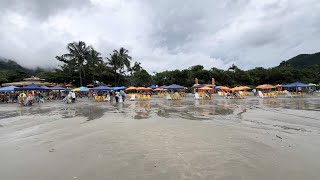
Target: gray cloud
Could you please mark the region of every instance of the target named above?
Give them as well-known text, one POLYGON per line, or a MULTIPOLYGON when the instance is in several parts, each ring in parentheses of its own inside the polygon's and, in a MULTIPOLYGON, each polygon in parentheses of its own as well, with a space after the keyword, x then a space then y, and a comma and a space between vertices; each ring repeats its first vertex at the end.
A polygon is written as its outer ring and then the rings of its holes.
POLYGON ((20 63, 27 66, 56 66, 58 62, 53 57, 65 52, 66 43, 82 40, 93 46, 106 56, 114 49, 123 46, 129 49, 134 59, 141 62, 144 67, 151 72, 169 69, 177 69, 187 68, 192 65, 202 64, 207 68, 216 67, 226 69, 233 63, 244 69, 260 66, 269 67, 277 65, 282 61, 301 53, 313 53, 319 51, 318 46, 320 38, 320 2, 316 0, 268 0, 264 1, 246 0, 203 0, 199 1, 187 0, 130 0, 126 1, 114 0, 71 0, 67 1, 61 0, 50 1, 32 0, 18 1, 2 0, 0 4, 0 56, 16 59, 20 63))
POLYGON ((71 9, 76 10, 81 7, 90 6, 90 0, 37 0, 1 0, 0 3, 0 11, 4 12, 5 11, 10 11, 26 15, 30 15, 36 18, 43 20, 47 18, 52 15, 54 15, 59 12, 67 9, 71 9))

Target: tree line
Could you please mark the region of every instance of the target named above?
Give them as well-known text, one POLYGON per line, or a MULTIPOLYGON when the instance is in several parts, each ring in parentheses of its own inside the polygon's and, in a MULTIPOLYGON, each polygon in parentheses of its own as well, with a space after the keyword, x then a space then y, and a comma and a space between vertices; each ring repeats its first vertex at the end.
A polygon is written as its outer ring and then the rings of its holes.
MULTIPOLYGON (((300 81, 306 83, 320 83, 320 63, 305 67, 292 65, 287 61, 283 61, 278 67, 268 68, 258 67, 248 70, 242 70, 235 65, 233 65, 226 70, 219 69, 214 67, 208 69, 201 65, 196 65, 186 69, 157 72, 152 75, 147 72, 138 61, 134 61, 130 55, 128 50, 122 47, 118 50, 113 50, 113 52, 104 57, 97 51, 92 46, 88 46, 84 41, 68 43, 65 54, 56 56, 56 60, 62 63, 58 68, 50 71, 44 70, 39 68, 33 71, 33 74, 45 79, 50 82, 61 83, 70 83, 74 85, 79 86, 90 84, 109 84, 115 86, 120 85, 131 86, 129 85, 140 86, 148 86, 153 84, 162 85, 179 84, 188 87, 192 86, 196 77, 200 83, 207 84, 211 84, 211 79, 214 78, 217 85, 235 86, 244 85, 254 86, 267 83, 272 84, 280 84, 291 83, 296 81, 300 81)), ((0 83, 8 81, 16 81, 31 74, 20 70, 11 72, 10 77, 5 77, 9 74, 0 70, 0 83)))

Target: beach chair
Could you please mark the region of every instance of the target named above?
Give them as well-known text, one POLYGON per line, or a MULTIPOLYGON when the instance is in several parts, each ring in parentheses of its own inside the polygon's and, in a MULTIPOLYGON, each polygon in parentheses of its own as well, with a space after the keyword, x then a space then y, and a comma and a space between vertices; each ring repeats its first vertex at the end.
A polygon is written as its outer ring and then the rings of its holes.
POLYGON ((258 97, 260 98, 264 98, 268 96, 264 96, 264 94, 260 91, 258 91, 258 97))
POLYGON ((196 101, 198 99, 202 99, 202 97, 200 97, 199 92, 198 94, 196 91, 195 96, 196 101))
POLYGON ((244 98, 245 95, 243 91, 239 91, 239 98, 244 98))
POLYGON ((285 97, 291 97, 292 98, 296 96, 296 95, 291 94, 291 93, 286 90, 283 92, 285 93, 285 97))
POLYGON ((172 98, 170 94, 167 94, 166 97, 167 100, 172 100, 172 98))
POLYGON ((135 94, 132 94, 130 98, 130 101, 135 101, 135 94))

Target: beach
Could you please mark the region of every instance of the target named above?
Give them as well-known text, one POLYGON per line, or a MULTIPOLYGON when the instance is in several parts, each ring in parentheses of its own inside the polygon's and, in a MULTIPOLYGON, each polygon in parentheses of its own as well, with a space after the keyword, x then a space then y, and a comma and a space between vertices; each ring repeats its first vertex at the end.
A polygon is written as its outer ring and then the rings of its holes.
POLYGON ((127 101, 123 103, 95 102, 90 101, 86 98, 80 99, 74 104, 65 104, 60 101, 47 102, 27 107, 21 107, 17 104, 0 104, 0 156, 1 162, 0 179, 11 180, 31 179, 36 180, 57 180, 80 179, 88 180, 115 179, 226 179, 254 179, 267 180, 271 179, 310 180, 318 179, 320 175, 319 169, 320 165, 320 98, 271 98, 261 99, 254 97, 249 97, 245 99, 225 99, 214 96, 213 100, 194 100, 191 94, 186 99, 169 101, 164 99, 154 98, 148 101, 127 101))

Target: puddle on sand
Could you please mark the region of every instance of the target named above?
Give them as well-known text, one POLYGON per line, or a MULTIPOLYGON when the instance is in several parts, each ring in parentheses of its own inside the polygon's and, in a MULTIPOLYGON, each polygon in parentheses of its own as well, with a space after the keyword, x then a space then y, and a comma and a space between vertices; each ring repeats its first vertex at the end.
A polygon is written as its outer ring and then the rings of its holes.
POLYGON ((20 116, 37 115, 45 115, 52 111, 53 109, 51 108, 35 106, 31 106, 29 107, 22 107, 18 109, 20 110, 12 111, 2 111, 0 114, 0 119, 4 119, 14 117, 20 116))
MULTIPOLYGON (((107 113, 117 113, 126 114, 134 119, 149 119, 153 117, 176 118, 180 118, 190 120, 210 120, 217 116, 233 115, 235 110, 240 110, 240 112, 235 115, 239 118, 249 109, 264 107, 277 109, 278 108, 320 111, 320 98, 315 99, 307 98, 296 98, 260 99, 256 98, 240 99, 220 99, 222 98, 211 100, 196 100, 189 98, 175 101, 169 101, 162 99, 154 99, 150 101, 140 101, 120 103, 117 104, 88 102, 87 104, 74 104, 71 106, 63 104, 57 106, 51 105, 49 103, 44 106, 19 107, 14 111, 1 111, 0 115, 0 119, 10 118, 18 116, 39 115, 61 115, 62 118, 85 117, 89 121, 103 117, 107 113)), ((1 108, 6 108, 3 105, 1 108)))
POLYGON ((169 101, 147 102, 134 102, 133 107, 135 115, 134 114, 134 119, 147 119, 156 116, 167 118, 179 118, 191 120, 208 120, 212 119, 215 115, 226 115, 233 114, 233 109, 227 106, 220 106, 212 101, 199 101, 197 102, 189 100, 189 101, 180 100, 178 101, 169 101))

